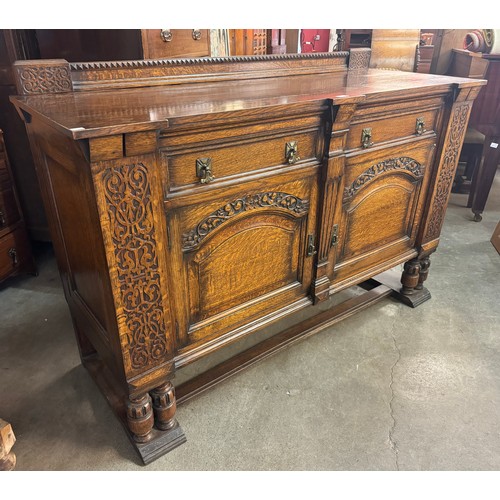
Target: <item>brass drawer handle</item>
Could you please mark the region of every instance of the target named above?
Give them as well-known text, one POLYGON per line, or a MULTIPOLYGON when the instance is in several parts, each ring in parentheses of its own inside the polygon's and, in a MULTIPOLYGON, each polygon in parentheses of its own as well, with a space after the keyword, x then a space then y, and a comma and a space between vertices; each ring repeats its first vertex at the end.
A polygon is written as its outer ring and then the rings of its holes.
POLYGON ((0 212, 0 226, 2 226, 6 224, 6 221, 5 214, 1 209, 0 212))
POLYGON ((213 181, 215 178, 212 171, 212 158, 198 158, 196 161, 196 174, 200 179, 201 184, 207 184, 213 181))
POLYGON ((12 259, 13 266, 17 266, 18 265, 17 252, 15 248, 10 248, 8 252, 9 257, 12 259))
POLYGON ((361 143, 363 148, 367 148, 373 146, 372 137, 372 129, 370 128, 365 128, 362 130, 361 143))
POLYGON ((160 33, 161 38, 164 42, 168 42, 172 41, 173 35, 170 29, 162 29, 160 33))
POLYGON ((285 152, 285 157, 287 161, 289 164, 293 164, 300 160, 300 158, 298 155, 298 146, 297 141, 291 141, 286 143, 285 152))
POLYGON ((420 117, 416 119, 416 126, 415 133, 418 135, 422 135, 425 131, 426 133, 424 118, 422 117, 420 117))
POLYGON ((200 30, 196 29, 193 29, 192 32, 192 37, 195 41, 200 40, 202 35, 200 30))

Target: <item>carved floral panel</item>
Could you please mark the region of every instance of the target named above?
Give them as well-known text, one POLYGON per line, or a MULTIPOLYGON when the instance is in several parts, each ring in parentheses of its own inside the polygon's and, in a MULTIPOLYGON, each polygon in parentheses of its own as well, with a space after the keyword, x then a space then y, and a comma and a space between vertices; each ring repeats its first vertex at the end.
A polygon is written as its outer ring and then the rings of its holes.
POLYGON ((155 229, 154 224, 151 188, 148 179, 146 166, 142 163, 107 168, 102 174, 107 212, 109 219, 121 301, 124 314, 123 324, 126 330, 127 346, 132 368, 137 370, 162 361, 167 352, 165 316, 162 298, 155 229))

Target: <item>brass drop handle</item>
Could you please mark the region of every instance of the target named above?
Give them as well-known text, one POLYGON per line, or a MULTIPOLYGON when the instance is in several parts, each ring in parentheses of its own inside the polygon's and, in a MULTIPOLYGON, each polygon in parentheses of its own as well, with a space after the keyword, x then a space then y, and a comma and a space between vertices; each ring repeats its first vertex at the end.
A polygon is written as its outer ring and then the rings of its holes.
POLYGON ((12 259, 13 266, 17 266, 18 265, 17 252, 15 248, 10 248, 8 252, 9 257, 12 259))
POLYGON ((372 137, 372 129, 370 128, 365 128, 362 130, 361 143, 363 148, 367 148, 373 146, 372 137))
POLYGON ((201 184, 207 184, 213 181, 215 178, 212 171, 212 158, 198 158, 196 161, 196 174, 200 179, 201 184))
POLYGON ((308 235, 308 241, 306 255, 308 257, 315 255, 317 252, 315 245, 315 239, 314 235, 308 235))
POLYGON ((297 141, 291 141, 286 143, 285 152, 285 156, 286 160, 289 164, 293 164, 300 160, 300 156, 298 156, 298 146, 297 141))
POLYGON ((202 35, 200 30, 198 29, 193 29, 192 32, 192 38, 196 41, 201 39, 201 35, 202 35))
POLYGON ((0 208, 0 225, 2 226, 6 224, 5 214, 0 208))
POLYGON ((331 246, 331 247, 335 247, 338 243, 339 237, 339 226, 338 224, 334 224, 332 229, 331 246))
POLYGON ((170 29, 162 29, 160 33, 161 38, 164 42, 168 42, 172 41, 173 35, 170 29))
POLYGON ((417 135, 422 135, 425 131, 426 133, 425 126, 424 118, 420 117, 416 119, 416 129, 415 131, 417 135))

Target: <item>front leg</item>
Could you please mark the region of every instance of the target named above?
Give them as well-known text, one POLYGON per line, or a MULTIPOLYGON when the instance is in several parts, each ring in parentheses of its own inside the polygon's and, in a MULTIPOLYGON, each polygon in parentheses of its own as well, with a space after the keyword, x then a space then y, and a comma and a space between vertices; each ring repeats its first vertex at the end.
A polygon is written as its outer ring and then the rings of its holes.
POLYGON ((404 264, 404 270, 402 274, 401 280, 402 286, 401 292, 403 295, 410 296, 414 294, 417 286, 419 282, 420 271, 421 267, 418 259, 413 259, 404 264))
POLYGON ((131 440, 144 463, 148 464, 168 452, 185 442, 186 438, 182 429, 175 418, 176 408, 175 394, 173 385, 170 381, 166 381, 154 389, 138 396, 129 396, 127 400, 126 422, 131 440))
POLYGON ((145 443, 151 440, 154 421, 151 398, 148 393, 139 397, 129 397, 127 404, 127 424, 133 438, 137 443, 145 443))
POLYGON ((429 257, 425 257, 420 260, 420 265, 419 278, 418 283, 415 288, 417 290, 421 290, 424 288, 423 285, 424 281, 427 279, 429 271, 430 265, 430 259, 429 257))
POLYGON ((155 423, 158 429, 166 431, 174 427, 177 422, 175 418, 176 408, 176 401, 174 387, 172 383, 169 381, 164 384, 156 388, 150 393, 152 398, 155 418, 155 423))
POLYGON ((402 287, 400 291, 395 293, 395 296, 405 304, 413 308, 418 306, 432 297, 428 289, 422 285, 427 278, 430 265, 430 260, 428 256, 426 256, 419 259, 415 258, 405 263, 401 279, 402 287))

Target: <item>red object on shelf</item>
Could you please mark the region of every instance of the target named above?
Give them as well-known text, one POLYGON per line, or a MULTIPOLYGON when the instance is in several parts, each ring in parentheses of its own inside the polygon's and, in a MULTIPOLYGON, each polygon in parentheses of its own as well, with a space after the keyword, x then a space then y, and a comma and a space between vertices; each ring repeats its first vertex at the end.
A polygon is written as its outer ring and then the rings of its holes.
POLYGON ((301 53, 314 52, 328 52, 329 45, 330 29, 302 29, 300 35, 301 53))

